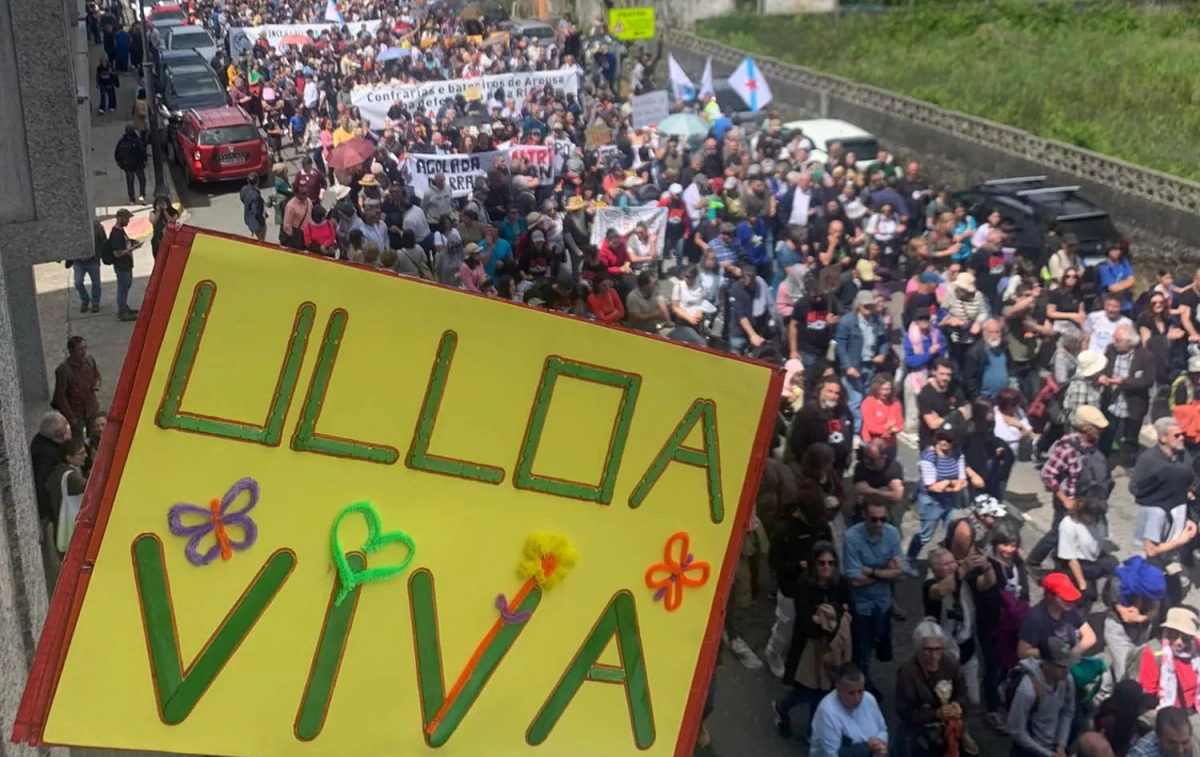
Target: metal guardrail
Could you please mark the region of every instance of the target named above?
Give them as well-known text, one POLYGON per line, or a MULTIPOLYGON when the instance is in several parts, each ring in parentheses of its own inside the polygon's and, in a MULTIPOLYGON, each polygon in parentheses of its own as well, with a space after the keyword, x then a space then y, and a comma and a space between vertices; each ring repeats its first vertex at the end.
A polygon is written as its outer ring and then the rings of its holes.
MULTIPOLYGON (((1150 202, 1169 209, 1200 216, 1200 183, 1057 141, 1039 137, 1023 130, 963 113, 943 109, 933 104, 766 56, 755 55, 755 62, 766 76, 804 88, 833 96, 843 101, 892 115, 1029 161, 1150 202)), ((679 47, 700 55, 711 55, 715 59, 734 66, 746 56, 746 52, 677 28, 663 28, 660 35, 666 45, 679 47)))

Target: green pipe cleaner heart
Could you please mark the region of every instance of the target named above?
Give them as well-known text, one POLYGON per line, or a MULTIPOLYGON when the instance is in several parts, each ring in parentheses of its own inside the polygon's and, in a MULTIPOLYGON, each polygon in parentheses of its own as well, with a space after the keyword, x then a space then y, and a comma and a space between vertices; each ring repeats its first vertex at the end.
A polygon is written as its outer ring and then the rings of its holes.
POLYGON ((400 530, 384 532, 380 516, 371 503, 364 501, 348 505, 339 512, 332 526, 332 555, 339 577, 340 588, 335 600, 336 607, 360 584, 383 581, 396 577, 406 570, 415 557, 415 543, 408 534, 400 530), (402 543, 407 549, 407 555, 400 564, 355 570, 350 564, 340 542, 339 531, 343 518, 353 514, 360 514, 368 526, 368 536, 359 549, 366 556, 392 543, 402 543))

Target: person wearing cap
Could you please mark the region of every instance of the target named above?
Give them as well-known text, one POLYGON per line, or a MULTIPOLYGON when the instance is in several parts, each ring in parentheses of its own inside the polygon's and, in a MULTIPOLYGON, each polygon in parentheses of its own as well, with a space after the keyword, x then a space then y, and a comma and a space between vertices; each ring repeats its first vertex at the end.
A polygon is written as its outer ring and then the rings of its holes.
POLYGON ((1013 743, 1013 757, 1066 757, 1066 749, 1076 708, 1075 682, 1069 670, 1078 660, 1070 645, 1057 638, 1050 637, 1042 640, 1034 650, 1034 659, 1025 659, 1020 663, 1022 676, 1013 693, 1005 729, 1013 743))
POLYGON ((991 531, 997 522, 1007 516, 1007 511, 1004 505, 992 495, 983 493, 974 497, 969 507, 959 509, 953 513, 948 521, 944 545, 950 550, 956 559, 963 560, 972 552, 984 553, 990 542, 991 531))
POLYGON ((1192 455, 1186 451, 1182 429, 1172 417, 1155 420, 1154 427, 1158 443, 1139 455, 1130 480, 1129 489, 1138 506, 1134 535, 1134 549, 1143 553, 1148 561, 1164 569, 1167 574, 1167 607, 1175 606, 1183 600, 1181 550, 1191 548, 1190 543, 1197 533, 1197 524, 1189 518, 1188 504, 1192 500, 1194 473, 1192 455))
POLYGON ((663 255, 659 262, 660 274, 667 255, 673 255, 675 259, 676 269, 682 268, 684 259, 683 254, 684 240, 690 236, 692 229, 691 218, 683 198, 683 187, 677 183, 672 183, 663 197, 658 201, 657 207, 666 208, 666 222, 663 245, 663 255))
POLYGON ((1146 692, 1156 697, 1158 708, 1177 707, 1188 713, 1189 719, 1195 722, 1200 704, 1197 694, 1200 677, 1200 620, 1194 610, 1186 607, 1170 607, 1162 623, 1160 636, 1151 640, 1141 647, 1129 660, 1128 674, 1136 678, 1146 692))
POLYGON ((112 252, 112 265, 117 281, 117 292, 116 296, 118 311, 117 320, 128 321, 136 320, 138 309, 129 307, 128 295, 132 286, 134 261, 132 253, 142 245, 142 241, 129 239, 126 230, 133 213, 123 208, 117 212, 113 228, 109 233, 108 242, 112 252))
POLYGON ((536 281, 543 278, 553 278, 557 275, 559 260, 548 245, 545 232, 538 227, 527 233, 527 243, 523 245, 519 243, 517 255, 518 264, 523 278, 527 281, 536 281))
POLYGON ((1041 481, 1053 498, 1054 517, 1052 527, 1028 555, 1028 562, 1031 567, 1039 566, 1058 544, 1058 524, 1073 507, 1078 496, 1108 497, 1112 486, 1105 456, 1097 444, 1109 422, 1103 413, 1094 406, 1084 405, 1076 409, 1073 416, 1075 431, 1062 437, 1051 448, 1047 459, 1041 470, 1041 481))
POLYGON ((948 356, 960 370, 963 365, 966 352, 979 338, 983 325, 989 317, 989 312, 985 297, 977 288, 975 275, 967 270, 957 274, 946 292, 942 302, 943 315, 939 320, 939 326, 947 336, 948 348, 948 356))
POLYGON ((1160 608, 1166 592, 1165 575, 1161 569, 1149 563, 1141 555, 1133 555, 1116 567, 1111 576, 1105 583, 1101 597, 1107 609, 1103 629, 1105 648, 1109 651, 1112 661, 1110 666, 1114 680, 1119 681, 1125 678, 1129 656, 1134 650, 1150 641, 1152 629, 1160 616, 1160 608))
POLYGON ((954 448, 954 431, 944 428, 940 428, 931 434, 931 444, 922 451, 919 466, 920 477, 916 492, 916 500, 920 524, 919 530, 913 534, 907 549, 904 573, 914 577, 920 577, 917 560, 922 548, 932 540, 939 523, 945 521, 950 512, 958 509, 967 485, 965 461, 961 454, 954 448))
POLYGON ((1018 646, 1018 657, 1023 658, 1037 657, 1046 641, 1052 639, 1067 643, 1070 652, 1077 656, 1087 652, 1095 645, 1097 638, 1084 613, 1075 606, 1082 599, 1082 594, 1068 575, 1061 572, 1051 572, 1042 580, 1043 600, 1032 607, 1021 622, 1018 646))
POLYGON ((853 417, 856 436, 862 432, 862 421, 861 404, 876 372, 884 362, 889 345, 887 331, 880 316, 876 313, 874 294, 866 290, 858 292, 853 301, 852 311, 843 316, 837 324, 835 343, 837 360, 842 373, 842 382, 846 392, 848 406, 853 417))
MULTIPOLYGON (((862 291, 872 292, 878 279, 875 262, 865 259, 860 259, 847 270, 843 271, 839 274, 835 298, 842 312, 850 312, 854 310, 855 297, 862 291)), ((824 262, 822 268, 822 274, 826 269, 833 270, 838 269, 824 262)))
POLYGON ((1154 716, 1154 729, 1137 741, 1129 751, 1127 757, 1186 757, 1200 753, 1200 747, 1197 743, 1198 727, 1200 727, 1194 714, 1185 708, 1172 706, 1159 708, 1154 716))

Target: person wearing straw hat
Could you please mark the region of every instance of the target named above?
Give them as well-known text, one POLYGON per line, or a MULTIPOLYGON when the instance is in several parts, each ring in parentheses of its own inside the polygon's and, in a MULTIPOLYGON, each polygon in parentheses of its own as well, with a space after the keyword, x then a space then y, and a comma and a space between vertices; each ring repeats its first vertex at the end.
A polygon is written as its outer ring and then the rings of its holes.
POLYGON ((1167 612, 1161 627, 1161 636, 1148 642, 1130 656, 1126 675, 1138 681, 1146 692, 1156 697, 1158 709, 1177 707, 1186 711, 1195 726, 1200 705, 1197 694, 1200 677, 1200 647, 1196 638, 1200 635, 1200 620, 1194 610, 1184 607, 1172 607, 1167 612))

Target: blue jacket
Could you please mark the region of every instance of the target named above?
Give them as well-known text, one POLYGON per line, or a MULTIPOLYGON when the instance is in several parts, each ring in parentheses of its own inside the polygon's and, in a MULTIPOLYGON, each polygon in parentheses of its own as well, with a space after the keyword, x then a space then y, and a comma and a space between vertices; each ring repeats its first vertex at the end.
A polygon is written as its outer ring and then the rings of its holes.
POLYGON ((934 359, 945 356, 945 338, 937 328, 932 328, 923 340, 923 349, 921 354, 915 354, 910 336, 907 332, 904 339, 904 357, 906 366, 911 370, 925 370, 934 359), (936 342, 942 347, 936 355, 931 354, 931 347, 936 342))
MULTIPOLYGON (((836 345, 836 356, 842 371, 852 368, 861 371, 864 366, 862 355, 864 348, 862 331, 860 327, 860 317, 856 311, 843 316, 839 321, 835 335, 836 345)), ((869 348, 873 357, 884 355, 888 345, 887 333, 881 318, 873 315, 871 321, 875 330, 875 344, 869 348)))

